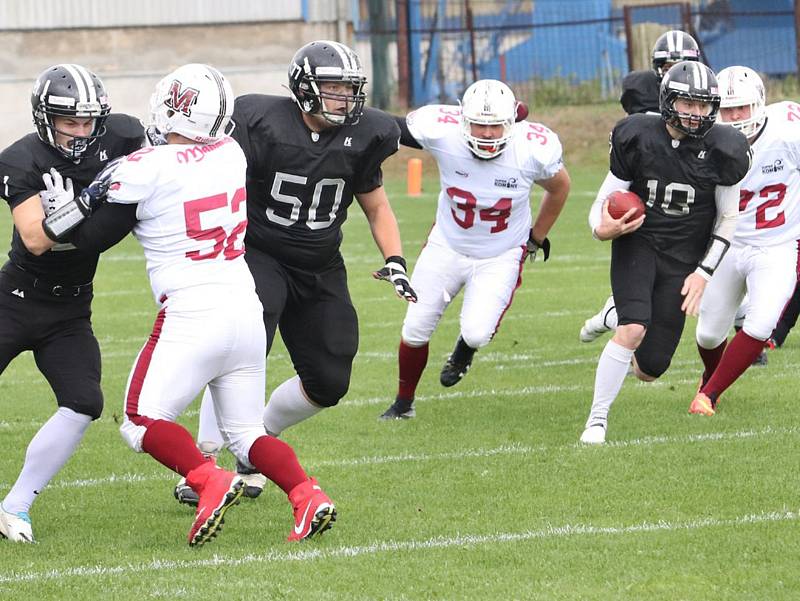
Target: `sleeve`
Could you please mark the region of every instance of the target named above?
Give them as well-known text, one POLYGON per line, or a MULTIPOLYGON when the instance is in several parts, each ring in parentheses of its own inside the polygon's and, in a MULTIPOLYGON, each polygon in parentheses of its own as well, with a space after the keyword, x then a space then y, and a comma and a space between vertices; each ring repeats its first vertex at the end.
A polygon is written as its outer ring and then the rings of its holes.
POLYGON ((406 120, 409 131, 413 138, 426 150, 438 139, 446 137, 453 127, 460 128, 461 118, 460 107, 451 105, 426 105, 408 114, 406 120))
POLYGON ((618 178, 625 181, 633 181, 634 177, 634 172, 632 166, 635 162, 633 152, 635 139, 633 135, 630 119, 626 118, 616 124, 610 135, 610 171, 618 178))
POLYGON ((239 144, 248 160, 248 164, 258 164, 254 152, 250 135, 251 130, 249 116, 245 102, 247 97, 241 97, 236 99, 232 118, 235 125, 233 132, 231 132, 231 136, 239 144))
POLYGON ((145 160, 151 157, 140 154, 147 151, 147 155, 155 151, 157 147, 148 147, 140 151, 136 160, 132 160, 132 156, 128 157, 120 163, 111 175, 109 181, 109 189, 107 197, 108 203, 117 204, 131 204, 135 205, 145 200, 151 196, 155 184, 154 179, 159 170, 147 167, 151 161, 145 160))
POLYGON ((718 125, 721 129, 719 139, 715 146, 715 163, 719 175, 718 186, 732 186, 739 183, 748 174, 752 161, 752 150, 744 134, 729 125, 718 125))
POLYGON ((711 277, 726 253, 735 232, 738 216, 738 211, 740 185, 737 183, 732 186, 717 186, 715 190, 715 198, 717 217, 709 246, 696 271, 708 281, 711 277))
POLYGON ((535 168, 535 180, 549 179, 555 176, 563 167, 563 148, 559 138, 555 133, 541 125, 535 124, 548 132, 547 137, 547 143, 544 147, 538 146, 543 152, 537 158, 537 164, 535 168))
POLYGON ((45 188, 41 175, 30 171, 21 170, 0 161, 0 193, 4 199, 12 210, 17 206, 40 192, 45 188))
POLYGON ((115 245, 132 231, 137 222, 136 214, 137 204, 127 204, 105 203, 68 236, 68 241, 82 251, 100 253, 115 245))
POLYGON ((400 139, 400 143, 405 146, 420 149, 424 147, 416 140, 409 130, 406 117, 400 116, 393 116, 400 129, 401 134, 400 139))
POLYGON ((589 218, 589 223, 593 236, 596 228, 600 225, 602 217, 602 206, 608 196, 615 190, 626 190, 630 189, 631 181, 622 180, 616 177, 613 173, 609 172, 604 180, 590 209, 589 218))
POLYGON ((360 169, 357 174, 353 187, 353 192, 357 194, 370 192, 383 185, 383 179, 381 166, 385 159, 398 151, 400 139, 400 128, 394 120, 390 118, 386 122, 388 126, 377 135, 373 143, 367 150, 360 169))
POLYGON ((620 103, 626 114, 631 114, 635 112, 634 107, 636 93, 636 89, 633 87, 632 80, 632 73, 628 73, 624 78, 622 82, 622 93, 620 99, 620 103))

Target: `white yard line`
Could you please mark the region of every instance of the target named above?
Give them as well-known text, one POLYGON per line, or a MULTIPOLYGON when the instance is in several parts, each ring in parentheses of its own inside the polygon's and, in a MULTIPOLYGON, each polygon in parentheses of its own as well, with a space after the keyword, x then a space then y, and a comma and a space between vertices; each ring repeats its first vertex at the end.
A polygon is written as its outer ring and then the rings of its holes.
POLYGON ((711 528, 720 528, 794 521, 798 521, 798 512, 784 509, 777 511, 771 511, 728 518, 707 517, 684 521, 666 521, 658 519, 628 525, 612 526, 599 526, 581 523, 548 526, 542 529, 488 534, 465 534, 417 540, 395 541, 380 541, 358 546, 343 546, 327 549, 307 549, 276 551, 260 554, 250 554, 239 557, 227 557, 215 555, 206 559, 190 560, 155 559, 146 563, 115 565, 87 565, 40 571, 20 571, 0 576, 0 584, 15 584, 60 580, 78 577, 110 577, 179 570, 188 570, 223 566, 230 567, 258 564, 276 564, 300 561, 321 561, 333 559, 347 559, 391 553, 424 551, 436 549, 475 547, 572 537, 601 536, 619 536, 666 532, 688 531, 711 528))

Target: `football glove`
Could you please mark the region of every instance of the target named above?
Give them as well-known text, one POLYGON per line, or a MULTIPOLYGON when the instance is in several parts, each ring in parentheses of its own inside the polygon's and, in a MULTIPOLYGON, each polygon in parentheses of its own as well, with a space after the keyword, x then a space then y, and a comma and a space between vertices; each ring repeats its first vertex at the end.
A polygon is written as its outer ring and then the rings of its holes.
POLYGON ((526 244, 526 258, 529 258, 531 262, 535 261, 537 253, 541 249, 543 255, 543 259, 546 263, 550 254, 550 241, 546 236, 542 242, 538 242, 534 239, 532 229, 526 244))
POLYGON ((386 265, 381 269, 373 273, 373 277, 377 279, 389 281, 394 285, 397 295, 409 302, 415 302, 419 299, 411 286, 406 271, 406 263, 403 257, 399 256, 391 256, 386 259, 386 265))
POLYGON ((46 189, 40 192, 40 196, 44 212, 46 216, 50 215, 65 204, 74 199, 74 194, 72 180, 69 178, 64 179, 57 169, 51 168, 49 173, 43 173, 42 178, 46 189))

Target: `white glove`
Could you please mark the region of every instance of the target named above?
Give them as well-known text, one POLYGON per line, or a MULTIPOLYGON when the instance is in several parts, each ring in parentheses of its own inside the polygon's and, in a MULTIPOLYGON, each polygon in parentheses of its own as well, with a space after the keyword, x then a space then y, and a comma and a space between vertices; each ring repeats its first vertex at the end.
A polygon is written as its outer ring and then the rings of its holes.
POLYGON ((41 175, 46 189, 40 192, 40 196, 45 216, 49 216, 58 209, 74 199, 73 185, 71 178, 66 178, 66 183, 56 168, 51 168, 49 172, 41 175))

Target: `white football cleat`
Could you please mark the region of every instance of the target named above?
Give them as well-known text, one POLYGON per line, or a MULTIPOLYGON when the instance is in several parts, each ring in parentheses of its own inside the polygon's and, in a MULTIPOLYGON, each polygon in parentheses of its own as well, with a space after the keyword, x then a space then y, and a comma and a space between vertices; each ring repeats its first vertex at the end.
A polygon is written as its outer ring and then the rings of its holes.
POLYGON ((14 542, 30 543, 34 543, 31 520, 29 516, 26 512, 12 513, 5 511, 0 504, 0 535, 14 542))
POLYGON ((586 444, 593 444, 597 445, 605 443, 606 429, 602 424, 593 424, 585 429, 580 438, 580 442, 586 444))
POLYGON ((593 341, 602 335, 617 327, 617 315, 613 296, 609 296, 600 312, 586 320, 580 331, 580 338, 581 342, 588 343, 593 341))

